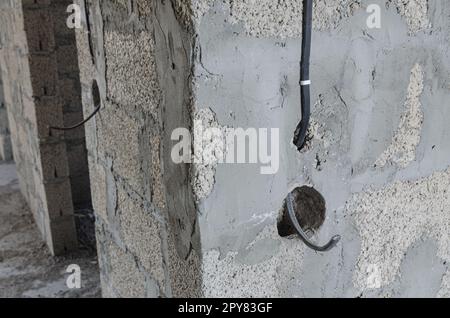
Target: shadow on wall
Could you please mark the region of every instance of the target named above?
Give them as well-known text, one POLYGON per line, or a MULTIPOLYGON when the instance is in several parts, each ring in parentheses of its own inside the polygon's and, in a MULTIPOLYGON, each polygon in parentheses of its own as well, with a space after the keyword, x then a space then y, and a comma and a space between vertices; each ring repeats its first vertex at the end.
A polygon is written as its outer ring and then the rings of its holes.
POLYGON ((7 161, 11 161, 13 158, 12 148, 10 134, 9 125, 7 116, 6 105, 4 101, 4 96, 2 76, 0 71, 0 160, 7 161))

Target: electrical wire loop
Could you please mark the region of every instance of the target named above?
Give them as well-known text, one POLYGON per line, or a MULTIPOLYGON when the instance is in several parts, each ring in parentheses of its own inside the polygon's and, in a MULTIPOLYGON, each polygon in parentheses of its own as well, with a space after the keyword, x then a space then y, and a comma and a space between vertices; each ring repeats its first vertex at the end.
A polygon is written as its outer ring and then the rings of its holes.
POLYGON ((300 237, 305 244, 310 248, 318 252, 325 252, 329 251, 335 247, 341 239, 341 236, 337 235, 333 236, 329 242, 323 246, 319 246, 312 242, 302 228, 298 221, 294 211, 293 202, 293 195, 290 193, 287 198, 287 205, 288 215, 291 222, 300 237))

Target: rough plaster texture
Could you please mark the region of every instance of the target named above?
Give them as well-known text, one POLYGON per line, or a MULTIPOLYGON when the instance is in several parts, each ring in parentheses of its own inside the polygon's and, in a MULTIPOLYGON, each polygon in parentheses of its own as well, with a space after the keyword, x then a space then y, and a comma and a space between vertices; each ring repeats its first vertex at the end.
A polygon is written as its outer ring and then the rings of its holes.
MULTIPOLYGON (((77 247, 76 223, 78 225, 77 209, 83 208, 85 212, 90 203, 89 181, 83 128, 66 133, 50 131, 49 126, 69 126, 82 120, 81 102, 74 32, 66 26, 66 10, 71 1, 27 1, 1 1, 1 70, 14 154, 22 192, 27 200, 39 228, 53 254, 62 254, 77 247)), ((83 212, 79 217, 85 217, 83 212)))
POLYGON ((292 144, 293 132, 300 119, 298 79, 300 54, 300 1, 78 1, 84 12, 83 28, 77 32, 84 109, 87 114, 93 110, 91 83, 97 81, 102 99, 102 111, 86 126, 93 199, 97 217, 97 235, 103 294, 108 297, 233 296, 270 296, 321 297, 444 296, 448 294, 448 171, 450 155, 447 100, 449 90, 448 35, 450 6, 447 1, 412 1, 415 5, 401 1, 316 1, 311 72, 313 109, 309 146, 300 154, 292 144), (280 128, 280 169, 276 175, 261 175, 258 165, 224 165, 217 161, 215 138, 196 139, 196 119, 207 127, 280 128), (290 189, 308 184, 322 193, 327 203, 326 221, 313 239, 323 242, 338 232, 343 238, 338 247, 326 254, 311 252, 296 238, 279 238, 276 228, 282 203, 290 189), (172 130, 187 127, 194 135, 193 144, 202 143, 209 147, 201 159, 213 159, 212 164, 178 165, 171 160, 172 130), (382 7, 382 26, 380 30, 367 28, 365 7, 374 2, 382 7))
POLYGON ((442 117, 449 115, 445 104, 449 83, 445 40, 448 36, 442 31, 449 26, 444 17, 450 9, 446 1, 418 1, 404 2, 376 1, 382 9, 382 29, 368 29, 366 25, 368 0, 357 4, 316 2, 312 63, 312 88, 313 116, 308 147, 299 154, 291 144, 292 134, 299 119, 298 62, 300 58, 300 21, 294 24, 300 13, 299 2, 247 1, 216 1, 211 5, 195 28, 197 35, 195 69, 194 119, 200 109, 213 113, 215 127, 280 127, 281 170, 274 176, 262 176, 255 165, 216 165, 214 175, 204 180, 208 188, 214 176, 213 191, 197 203, 203 265, 202 284, 204 293, 210 295, 326 296, 330 297, 435 296, 445 294, 448 265, 449 208, 448 204, 448 155, 450 150, 445 140, 449 133, 442 117), (325 254, 317 254, 305 248, 299 240, 287 240, 276 237, 276 218, 289 189, 299 185, 312 185, 324 195, 328 210, 326 222, 314 239, 324 241, 339 232, 344 238, 335 250, 325 254), (280 271, 277 264, 279 258, 292 260, 301 270, 280 271), (259 273, 274 273, 276 283, 266 284, 273 276, 259 273), (278 248, 289 243, 281 255, 278 248), (319 5, 326 5, 327 10, 317 10, 319 5), (426 271, 431 261, 434 270, 426 271), (424 244, 430 244, 436 248, 426 248, 424 244), (433 33, 420 32, 431 28, 433 33), (425 238, 432 243, 420 243, 425 238))

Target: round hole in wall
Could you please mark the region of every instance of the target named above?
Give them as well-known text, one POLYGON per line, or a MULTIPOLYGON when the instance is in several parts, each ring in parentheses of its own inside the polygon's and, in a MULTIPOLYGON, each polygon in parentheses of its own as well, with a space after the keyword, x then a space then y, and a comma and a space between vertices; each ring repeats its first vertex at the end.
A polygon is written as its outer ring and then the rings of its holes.
POLYGON ((98 85, 96 80, 93 80, 91 91, 92 95, 93 102, 95 107, 97 107, 99 104, 100 106, 101 100, 100 93, 98 85))
MULTIPOLYGON (((326 213, 326 203, 324 198, 316 189, 306 186, 298 187, 291 192, 294 202, 294 210, 297 218, 302 228, 303 229, 312 233, 320 228, 324 224, 326 213)), ((282 237, 287 237, 297 233, 295 230, 289 219, 287 209, 286 200, 285 198, 281 211, 277 226, 279 235, 282 237)))

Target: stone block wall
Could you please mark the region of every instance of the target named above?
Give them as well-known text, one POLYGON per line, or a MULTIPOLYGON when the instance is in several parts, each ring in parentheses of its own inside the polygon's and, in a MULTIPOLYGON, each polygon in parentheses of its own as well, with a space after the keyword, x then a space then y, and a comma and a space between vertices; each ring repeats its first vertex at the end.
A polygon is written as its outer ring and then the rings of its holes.
POLYGON ((13 149, 22 191, 29 204, 39 228, 53 254, 62 254, 77 247, 77 239, 74 215, 74 204, 84 204, 89 201, 90 191, 83 128, 65 133, 60 131, 50 130, 48 126, 67 126, 82 120, 81 98, 74 30, 67 27, 66 23, 67 15, 66 10, 71 1, 24 0, 22 1, 2 1, 0 15, 2 48, 1 53, 1 65, 5 99, 9 119, 13 149))
POLYGON ((1 48, 0 61, 14 154, 23 191, 52 250, 57 253, 76 246, 74 209, 89 204, 89 182, 96 219, 96 237, 104 297, 241 297, 449 297, 450 178, 449 111, 449 2, 445 0, 376 0, 314 1, 313 50, 311 60, 312 117, 307 146, 300 153, 291 143, 300 118, 299 64, 301 52, 301 0, 270 1, 194 0, 74 0, 81 10, 82 26, 73 33, 64 26, 68 1, 6 1, 0 2, 1 48), (206 145, 212 157, 221 155, 220 143, 209 135, 198 141, 199 129, 212 128, 223 131, 229 128, 278 129, 279 164, 274 174, 261 174, 260 164, 176 163, 172 157, 175 144, 172 133, 178 128, 188 129, 194 151, 198 144, 206 145), (326 254, 309 250, 296 236, 282 237, 278 231, 286 195, 297 187, 313 187, 326 203, 325 222, 311 238, 322 243, 337 233, 343 237, 338 246, 326 254), (99 102, 102 110, 82 129, 69 133, 49 132, 48 124, 70 125, 91 114, 99 102), (379 5, 381 28, 369 28, 367 7, 379 5), (84 113, 80 113, 80 94, 84 113))
POLYGON ((190 90, 188 78, 189 72, 190 46, 188 33, 178 23, 170 1, 154 1, 136 0, 128 1, 103 1, 76 1, 82 10, 83 26, 77 33, 77 39, 84 110, 86 114, 91 113, 95 106, 94 100, 97 92, 101 98, 102 107, 98 115, 86 125, 88 153, 94 209, 97 218, 96 231, 103 293, 104 297, 163 297, 199 295, 199 262, 192 250, 191 237, 195 224, 192 195, 187 182, 189 166, 173 166, 167 158, 171 150, 165 146, 170 138, 171 128, 189 120, 190 90), (181 214, 185 218, 179 223, 176 214, 181 214), (176 246, 180 247, 183 254, 176 253, 176 246), (184 233, 180 234, 179 227, 184 227, 184 233))
POLYGON ((325 296, 329 297, 418 296, 448 296, 448 247, 449 219, 447 126, 442 119, 447 114, 448 74, 446 50, 449 6, 446 1, 315 1, 312 67, 312 121, 307 148, 299 153, 292 144, 293 131, 300 120, 298 64, 301 51, 301 1, 216 1, 212 0, 170 1, 79 1, 85 21, 77 37, 85 114, 93 110, 96 85, 102 100, 102 111, 87 127, 88 150, 103 291, 105 297, 238 296, 325 296), (246 164, 175 164, 171 158, 173 129, 183 127, 196 136, 196 121, 213 128, 279 128, 280 167, 275 175, 262 175, 258 166, 246 164), (282 238, 277 230, 283 203, 289 191, 305 185, 316 189, 325 199, 327 210, 325 222, 313 238, 321 243, 336 233, 344 237, 338 246, 327 254, 311 252, 295 237, 282 238), (382 29, 368 29, 366 7, 374 3, 381 7, 382 29))

